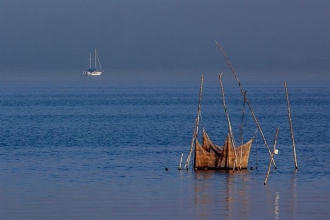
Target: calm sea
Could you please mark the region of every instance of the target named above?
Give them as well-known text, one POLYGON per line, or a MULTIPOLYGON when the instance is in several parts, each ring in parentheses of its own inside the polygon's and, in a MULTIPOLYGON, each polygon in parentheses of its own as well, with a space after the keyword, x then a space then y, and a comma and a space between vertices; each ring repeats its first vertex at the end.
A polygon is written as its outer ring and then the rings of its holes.
MULTIPOLYGON (((330 215, 330 83, 288 83, 292 119, 299 169, 295 171, 285 95, 283 82, 271 83, 243 82, 249 101, 265 135, 268 145, 272 150, 276 128, 280 129, 276 147, 280 151, 275 157, 277 169, 272 168, 267 184, 263 185, 269 161, 268 152, 258 132, 251 150, 249 165, 253 170, 232 173, 204 171, 178 171, 179 160, 182 152, 185 160, 189 150, 196 116, 200 79, 171 83, 171 79, 164 83, 159 82, 114 80, 109 77, 84 77, 79 75, 75 78, 56 80, 2 80, 0 84, 0 219, 191 219, 328 219, 330 215)), ((203 90, 201 129, 206 129, 211 139, 219 145, 223 145, 228 128, 216 74, 213 79, 206 77, 203 90)), ((224 83, 227 105, 236 140, 240 143, 239 126, 242 120, 243 100, 236 82, 224 83)), ((244 124, 244 142, 255 135, 257 128, 249 110, 245 105, 244 124)))

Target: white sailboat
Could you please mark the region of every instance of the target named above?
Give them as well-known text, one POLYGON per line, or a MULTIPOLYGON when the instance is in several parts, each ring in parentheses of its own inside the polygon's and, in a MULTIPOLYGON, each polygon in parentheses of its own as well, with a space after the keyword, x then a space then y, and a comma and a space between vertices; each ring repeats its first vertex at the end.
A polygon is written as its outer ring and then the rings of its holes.
POLYGON ((83 72, 84 75, 87 76, 98 76, 102 74, 102 69, 101 65, 96 49, 95 49, 94 66, 93 68, 92 65, 92 56, 90 52, 90 65, 89 69, 83 72), (99 63, 100 70, 97 70, 97 61, 98 59, 98 65, 99 63))

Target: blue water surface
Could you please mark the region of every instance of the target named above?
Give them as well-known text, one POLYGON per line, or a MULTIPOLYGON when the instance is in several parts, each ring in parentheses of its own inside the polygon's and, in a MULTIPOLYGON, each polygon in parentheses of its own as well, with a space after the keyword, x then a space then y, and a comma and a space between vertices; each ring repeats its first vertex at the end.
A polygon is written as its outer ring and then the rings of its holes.
MULTIPOLYGON (((0 87, 0 219, 281 219, 327 219, 330 214, 328 207, 330 200, 330 145, 330 87, 326 84, 288 83, 288 87, 295 142, 297 153, 298 170, 295 170, 286 98, 283 83, 268 84, 253 82, 243 83, 251 107, 262 129, 268 146, 273 149, 275 130, 279 128, 277 147, 279 154, 275 156, 277 169, 272 168, 267 184, 264 185, 269 159, 269 154, 250 111, 245 103, 243 141, 256 137, 252 146, 249 165, 253 170, 231 172, 193 171, 190 164, 189 171, 178 171, 180 156, 184 153, 184 163, 189 151, 196 116, 200 81, 178 82, 155 83, 125 82, 104 77, 79 77, 68 80, 24 80, 2 81, 0 87)), ((215 74, 214 80, 206 79, 203 89, 200 130, 204 128, 215 143, 223 145, 228 129, 227 122, 222 103, 220 88, 215 74)), ((240 144, 239 126, 242 121, 243 98, 236 82, 224 84, 226 101, 236 141, 240 144)))

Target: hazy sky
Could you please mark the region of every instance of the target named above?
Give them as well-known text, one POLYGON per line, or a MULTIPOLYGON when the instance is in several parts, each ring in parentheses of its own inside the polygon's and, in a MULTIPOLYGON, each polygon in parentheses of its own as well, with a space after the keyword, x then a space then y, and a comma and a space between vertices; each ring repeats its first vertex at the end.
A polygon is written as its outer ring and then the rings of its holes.
POLYGON ((249 72, 301 72, 317 74, 317 77, 327 76, 329 80, 330 70, 330 1, 326 0, 273 0, 109 0, 0 0, 0 74, 16 71, 75 71, 80 72, 89 66, 89 52, 97 48, 103 68, 110 71, 154 70, 203 69, 228 70, 223 58, 214 41, 217 40, 222 46, 235 70, 249 72))

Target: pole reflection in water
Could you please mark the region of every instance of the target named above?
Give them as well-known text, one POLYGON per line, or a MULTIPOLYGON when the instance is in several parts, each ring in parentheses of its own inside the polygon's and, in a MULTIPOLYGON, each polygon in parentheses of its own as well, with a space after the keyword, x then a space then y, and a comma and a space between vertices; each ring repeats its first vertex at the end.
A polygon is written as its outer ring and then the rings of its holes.
MULTIPOLYGON (((274 187, 265 185, 264 190, 265 188, 265 194, 266 196, 264 202, 265 203, 269 205, 263 205, 262 210, 262 212, 267 213, 269 213, 269 217, 273 215, 273 219, 277 220, 280 219, 280 209, 282 213, 282 211, 280 207, 283 207, 283 204, 280 204, 280 192, 284 193, 282 192, 284 191, 279 191, 283 189, 283 187, 281 188, 274 187)), ((285 192, 284 195, 286 194, 285 192)))
POLYGON ((297 199, 297 194, 296 190, 297 186, 296 179, 297 181, 297 169, 295 169, 293 173, 291 181, 290 190, 289 190, 292 194, 290 196, 289 204, 288 208, 291 210, 288 210, 288 213, 291 213, 294 217, 296 213, 297 199))
POLYGON ((231 171, 227 172, 223 171, 195 171, 195 194, 196 216, 197 219, 213 218, 226 217, 226 219, 245 219, 250 216, 251 204, 250 190, 251 184, 250 176, 247 169, 243 171, 231 171))
POLYGON ((275 199, 274 210, 275 218, 276 220, 279 219, 279 198, 280 200, 279 192, 276 192, 275 195, 275 199))

